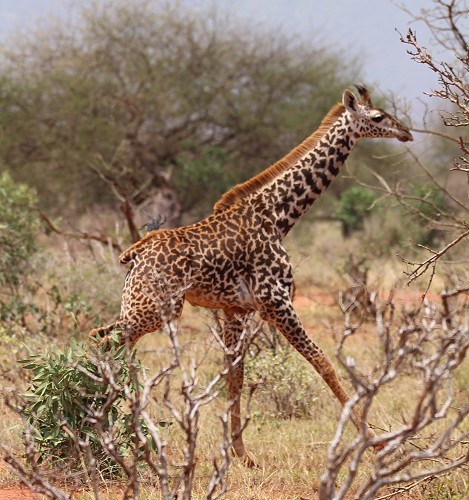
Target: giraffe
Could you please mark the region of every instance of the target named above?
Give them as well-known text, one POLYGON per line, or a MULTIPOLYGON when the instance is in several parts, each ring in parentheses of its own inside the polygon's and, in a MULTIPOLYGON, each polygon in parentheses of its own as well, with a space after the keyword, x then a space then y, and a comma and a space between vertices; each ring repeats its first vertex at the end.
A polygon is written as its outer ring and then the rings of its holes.
MULTIPOLYGON (((160 329, 164 322, 178 321, 185 300, 194 305, 223 310, 224 317, 224 340, 226 348, 227 386, 231 402, 231 432, 233 453, 251 465, 252 461, 246 453, 241 430, 241 391, 243 384, 243 361, 239 345, 246 319, 255 312, 281 332, 292 346, 313 366, 343 406, 348 396, 327 356, 307 334, 292 304, 293 279, 291 263, 281 241, 338 174, 355 144, 362 138, 396 138, 402 142, 414 140, 409 129, 383 110, 373 106, 368 91, 357 84, 359 99, 349 90, 344 91, 341 102, 332 107, 317 130, 283 158, 251 179, 228 190, 215 205, 213 213, 205 219, 189 226, 152 231, 121 254, 119 262, 133 264, 125 279, 119 319, 110 325, 92 330, 89 335, 108 335, 116 328, 121 328, 122 342, 128 340, 132 346, 142 335, 160 329)), ((358 430, 365 424, 355 411, 351 419, 358 430)))

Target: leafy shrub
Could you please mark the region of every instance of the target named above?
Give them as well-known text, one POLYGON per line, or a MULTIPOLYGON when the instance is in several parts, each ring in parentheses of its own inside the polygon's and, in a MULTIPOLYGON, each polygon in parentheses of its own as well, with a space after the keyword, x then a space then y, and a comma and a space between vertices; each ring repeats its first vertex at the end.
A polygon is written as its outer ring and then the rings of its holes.
POLYGON ((80 442, 87 442, 100 472, 107 475, 116 475, 120 469, 115 460, 106 452, 102 442, 103 432, 111 436, 113 445, 119 455, 124 457, 131 452, 134 438, 131 422, 131 415, 125 411, 125 396, 123 388, 125 384, 134 392, 139 386, 134 372, 141 367, 135 360, 135 351, 129 353, 126 345, 118 347, 115 341, 105 349, 95 346, 79 344, 72 339, 70 347, 61 352, 57 347, 42 355, 31 355, 22 362, 24 369, 32 372, 33 376, 29 389, 23 396, 26 402, 22 412, 28 425, 33 429, 38 462, 54 459, 72 459, 72 465, 80 465, 80 442), (114 380, 113 384, 109 383, 109 372, 114 380), (97 430, 96 420, 98 420, 102 430, 97 430))
POLYGON ((15 183, 8 172, 3 172, 0 177, 0 285, 6 285, 14 288, 18 286, 21 276, 25 275, 28 269, 28 263, 31 257, 36 250, 36 233, 39 226, 39 222, 33 208, 37 200, 35 192, 26 185, 15 183))
POLYGON ((317 380, 313 369, 291 346, 278 345, 275 351, 267 349, 259 352, 253 359, 246 358, 246 377, 248 381, 253 382, 263 381, 256 393, 258 400, 266 406, 272 417, 287 419, 298 417, 306 417, 311 415, 314 403, 317 399, 317 380))
POLYGON ((337 203, 336 210, 336 216, 340 219, 344 236, 349 236, 352 232, 363 228, 363 222, 370 214, 370 208, 375 200, 375 196, 372 190, 361 186, 354 186, 344 192, 337 203))

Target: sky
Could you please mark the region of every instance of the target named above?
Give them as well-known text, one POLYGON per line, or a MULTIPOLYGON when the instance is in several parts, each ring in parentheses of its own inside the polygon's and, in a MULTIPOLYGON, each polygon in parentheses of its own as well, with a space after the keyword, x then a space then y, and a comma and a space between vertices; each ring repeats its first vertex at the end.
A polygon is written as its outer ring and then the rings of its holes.
MULTIPOLYGON (((375 89, 385 95, 392 92, 413 106, 413 115, 424 112, 420 101, 429 102, 423 93, 436 86, 436 80, 430 70, 412 61, 406 50, 406 46, 399 41, 399 31, 405 35, 412 20, 409 15, 400 9, 401 0, 183 0, 184 3, 202 6, 212 4, 229 7, 230 11, 244 18, 275 27, 280 27, 288 33, 298 33, 315 41, 322 41, 343 55, 343 63, 347 64, 349 57, 359 55, 362 65, 364 82, 359 82, 375 89)), ((38 17, 50 16, 63 17, 80 0, 0 0, 0 39, 5 40, 19 29, 28 31, 28 26, 34 26, 38 17)), ((431 38, 424 24, 411 24, 423 45, 431 45, 431 38)), ((432 0, 413 0, 405 4, 416 14, 423 8, 432 8, 432 0)))
MULTIPOLYGON (((399 40, 397 29, 404 35, 408 30, 410 18, 392 0, 236 0, 234 3, 242 14, 251 10, 251 16, 265 22, 280 22, 283 28, 290 32, 298 31, 306 35, 310 33, 312 38, 322 40, 343 55, 343 62, 347 65, 348 56, 358 55, 362 63, 364 76, 367 81, 361 83, 379 88, 384 93, 391 90, 410 99, 418 98, 433 76, 411 60, 404 45, 399 40)), ((408 2, 417 13, 424 7, 432 4, 431 0, 413 0, 408 2)))

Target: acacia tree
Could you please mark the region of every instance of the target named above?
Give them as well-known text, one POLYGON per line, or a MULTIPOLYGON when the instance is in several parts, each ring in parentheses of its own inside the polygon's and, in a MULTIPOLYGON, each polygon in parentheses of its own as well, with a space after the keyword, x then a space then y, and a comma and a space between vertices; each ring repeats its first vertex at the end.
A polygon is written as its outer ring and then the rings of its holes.
POLYGON ((78 6, 77 17, 37 31, 4 47, 0 70, 1 114, 0 168, 11 167, 16 177, 36 185, 42 201, 56 214, 82 213, 84 206, 97 202, 115 203, 117 197, 135 240, 138 236, 135 208, 145 206, 152 215, 165 215, 173 225, 179 223, 181 215, 195 207, 204 213, 227 187, 259 170, 278 158, 312 131, 348 82, 356 77, 355 64, 342 69, 335 54, 321 46, 308 44, 278 32, 238 21, 215 10, 197 11, 180 2, 131 2, 102 0, 78 6))

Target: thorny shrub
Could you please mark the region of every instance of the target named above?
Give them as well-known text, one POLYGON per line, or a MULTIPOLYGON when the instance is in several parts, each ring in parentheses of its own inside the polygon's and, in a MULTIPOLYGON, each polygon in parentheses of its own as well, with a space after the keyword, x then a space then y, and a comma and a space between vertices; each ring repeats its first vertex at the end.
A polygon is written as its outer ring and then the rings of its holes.
MULTIPOLYGON (((452 383, 469 347, 469 306, 465 288, 454 288, 441 292, 441 305, 426 300, 418 308, 397 310, 391 296, 386 300, 376 303, 375 325, 379 347, 375 365, 370 372, 345 352, 349 338, 360 331, 361 323, 354 321, 349 310, 344 309, 344 328, 337 352, 338 360, 353 382, 354 392, 345 406, 334 438, 329 448, 327 466, 322 476, 319 498, 324 500, 348 498, 353 490, 353 498, 363 500, 376 498, 376 494, 384 488, 394 488, 388 498, 416 487, 423 481, 430 481, 450 471, 467 467, 469 456, 467 449, 469 406, 466 399, 456 392, 452 383), (363 422, 370 422, 388 388, 394 386, 408 391, 408 407, 399 414, 386 417, 389 428, 380 430, 377 436, 370 435, 366 426, 362 426, 357 436, 350 442, 345 433, 352 407, 361 407, 363 422), (371 465, 364 459, 366 451, 374 447, 377 452, 371 465)), ((468 493, 467 487, 463 486, 464 499, 468 493)))
POLYGON ((315 411, 314 404, 318 397, 317 392, 317 381, 315 375, 309 364, 302 359, 291 346, 280 343, 275 349, 265 349, 261 351, 253 358, 246 357, 246 376, 248 384, 261 382, 257 389, 255 398, 265 410, 268 415, 276 418, 289 419, 297 417, 308 417, 315 411))

